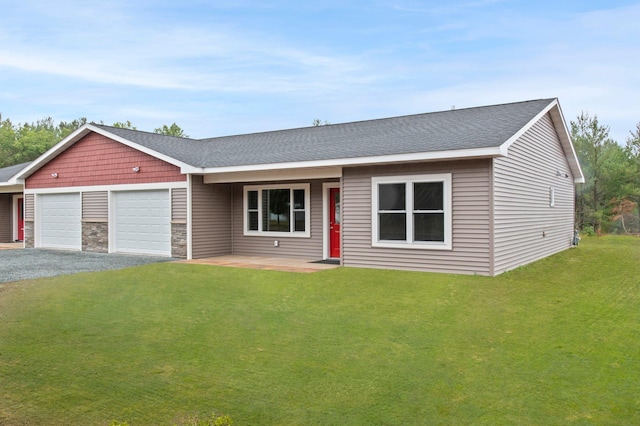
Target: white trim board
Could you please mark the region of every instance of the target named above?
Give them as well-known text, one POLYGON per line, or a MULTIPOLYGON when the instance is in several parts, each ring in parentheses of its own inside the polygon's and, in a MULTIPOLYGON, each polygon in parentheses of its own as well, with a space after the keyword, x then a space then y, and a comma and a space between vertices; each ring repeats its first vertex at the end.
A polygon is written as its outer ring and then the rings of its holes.
POLYGON ((43 188, 25 189, 24 194, 30 194, 64 193, 75 192, 111 191, 125 191, 148 190, 167 189, 184 188, 188 188, 188 181, 182 181, 180 182, 163 182, 159 183, 137 184, 102 185, 90 186, 65 187, 55 188, 43 188))

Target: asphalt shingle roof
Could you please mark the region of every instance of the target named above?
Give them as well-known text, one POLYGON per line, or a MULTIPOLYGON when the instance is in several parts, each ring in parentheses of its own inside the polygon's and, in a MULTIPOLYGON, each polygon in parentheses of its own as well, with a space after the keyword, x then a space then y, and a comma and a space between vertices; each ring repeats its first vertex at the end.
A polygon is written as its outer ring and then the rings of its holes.
POLYGON ((5 183, 23 169, 27 167, 31 162, 28 162, 10 166, 0 169, 0 183, 5 183))
POLYGON ((212 138, 200 140, 179 138, 101 125, 98 126, 116 135, 192 166, 208 168, 341 159, 390 155, 499 147, 528 123, 555 99, 543 99, 529 101, 396 117, 339 124, 212 138))
POLYGON ((324 160, 469 149, 498 147, 516 133, 552 101, 551 99, 513 104, 455 110, 315 127, 207 139, 208 151, 206 167, 215 167, 286 162, 324 160))
POLYGON ((202 162, 203 153, 206 148, 204 143, 198 140, 186 138, 182 138, 135 130, 126 129, 103 125, 93 124, 97 127, 107 131, 110 133, 147 148, 175 159, 192 166, 201 167, 196 164, 202 162))

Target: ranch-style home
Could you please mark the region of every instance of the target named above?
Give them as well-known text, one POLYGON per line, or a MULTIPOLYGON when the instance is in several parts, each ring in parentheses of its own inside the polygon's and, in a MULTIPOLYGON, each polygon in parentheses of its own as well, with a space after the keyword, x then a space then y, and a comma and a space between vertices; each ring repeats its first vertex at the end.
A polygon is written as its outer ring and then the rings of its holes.
MULTIPOLYGON (((232 254, 336 261, 345 266, 488 275, 493 276, 571 247, 574 228, 574 183, 584 180, 557 98, 521 102, 348 123, 197 140, 180 138, 87 123, 9 179, 24 186, 24 246, 104 252, 138 253, 192 259, 232 254)), ((0 203, 17 212, 21 191, 15 186, 0 203)))

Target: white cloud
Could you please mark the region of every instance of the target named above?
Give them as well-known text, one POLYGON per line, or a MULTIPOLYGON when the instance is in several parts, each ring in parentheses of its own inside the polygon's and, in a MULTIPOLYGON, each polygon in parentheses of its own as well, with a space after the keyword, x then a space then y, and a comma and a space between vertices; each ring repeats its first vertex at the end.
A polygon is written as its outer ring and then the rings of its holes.
POLYGON ((176 25, 169 27, 143 27, 119 26, 117 30, 92 26, 89 32, 84 28, 66 28, 51 36, 50 44, 46 45, 25 42, 15 37, 0 50, 0 66, 36 73, 56 75, 101 83, 161 89, 219 91, 223 92, 246 91, 269 93, 284 91, 313 90, 317 87, 335 87, 341 84, 361 84, 371 82, 375 77, 367 76, 361 63, 345 56, 315 54, 258 34, 232 32, 228 27, 216 30, 176 25), (78 42, 67 43, 70 38, 78 42))

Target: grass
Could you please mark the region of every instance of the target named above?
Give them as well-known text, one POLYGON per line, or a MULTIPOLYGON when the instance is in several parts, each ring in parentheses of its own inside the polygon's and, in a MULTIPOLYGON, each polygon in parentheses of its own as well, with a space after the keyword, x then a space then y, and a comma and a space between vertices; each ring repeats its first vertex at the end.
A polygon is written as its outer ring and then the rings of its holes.
POLYGON ((310 275, 181 264, 157 264, 123 270, 59 277, 0 286, 0 425, 107 425, 115 419, 132 425, 170 425, 192 415, 227 414, 236 425, 487 424, 640 424, 640 239, 619 237, 585 238, 579 247, 495 278, 342 268, 310 275))

